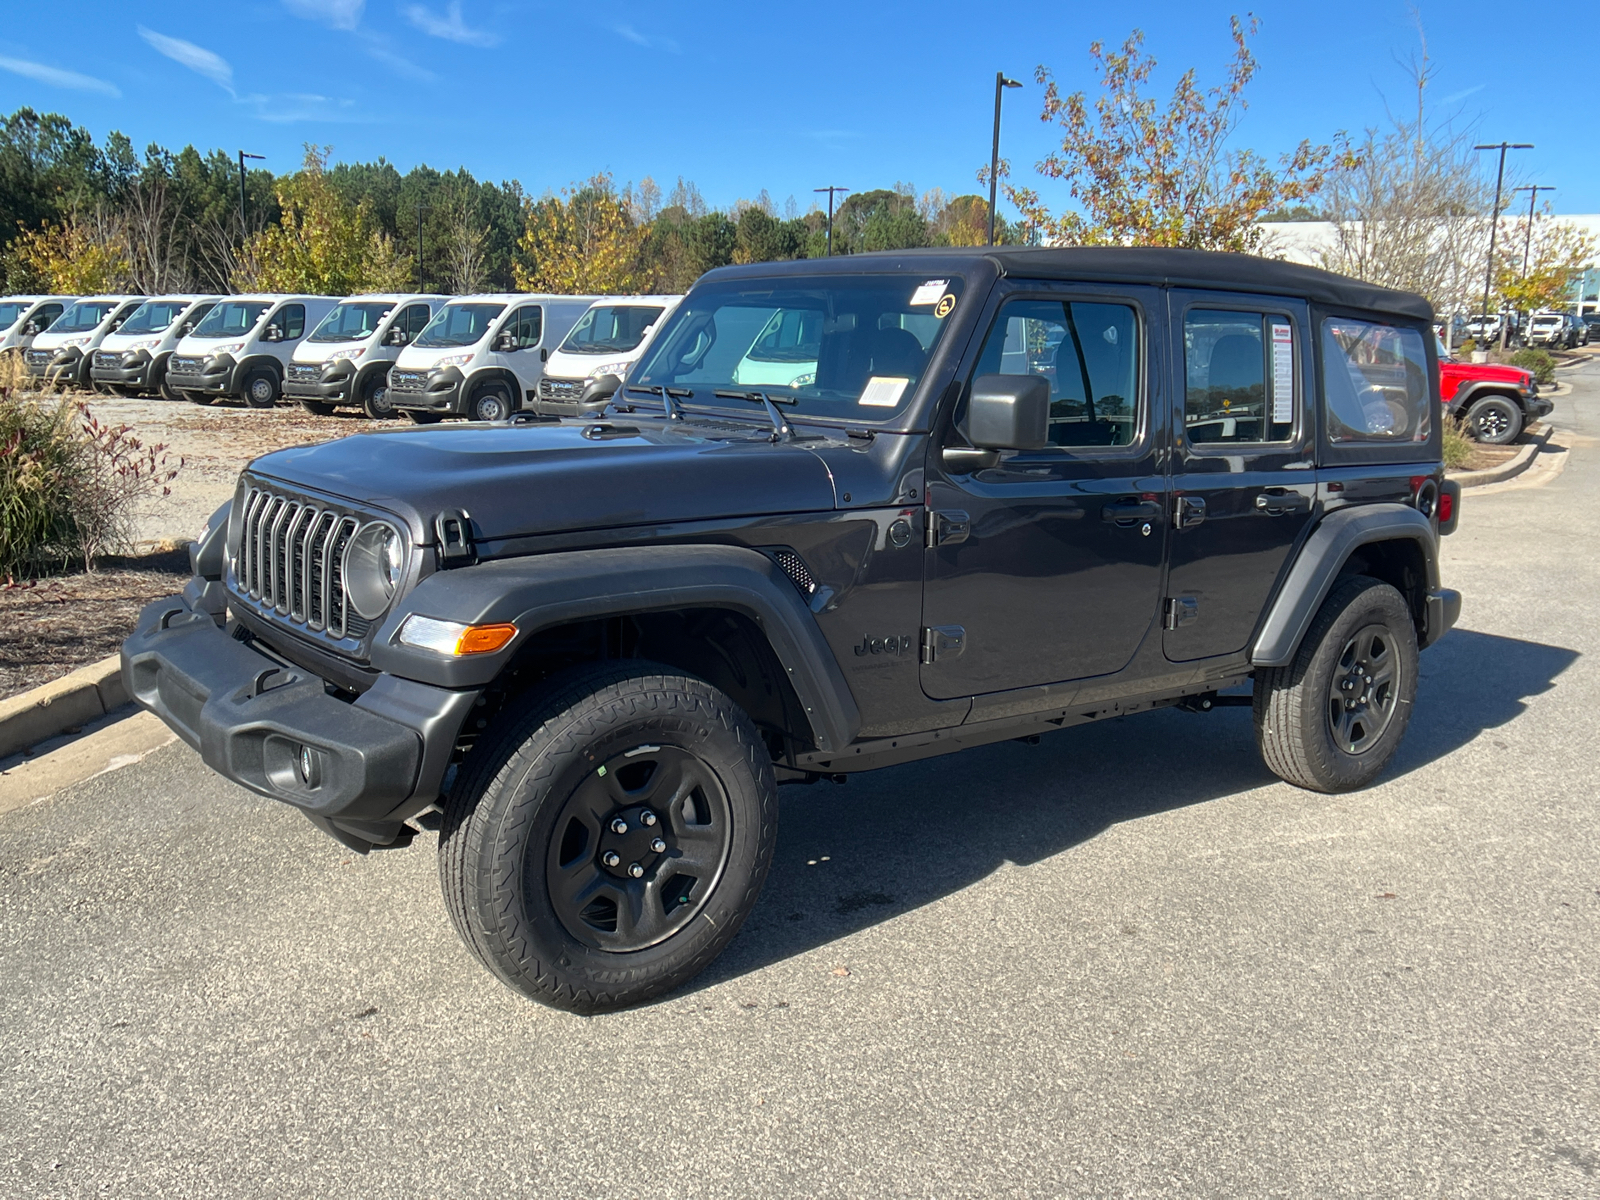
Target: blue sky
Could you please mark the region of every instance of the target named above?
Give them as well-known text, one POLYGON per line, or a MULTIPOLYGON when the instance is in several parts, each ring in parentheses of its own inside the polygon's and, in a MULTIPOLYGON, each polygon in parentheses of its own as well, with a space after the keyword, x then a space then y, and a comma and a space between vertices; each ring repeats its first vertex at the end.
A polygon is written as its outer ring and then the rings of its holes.
MULTIPOLYGON (((1134 26, 1145 30, 1163 94, 1178 71, 1194 65, 1203 83, 1219 81, 1229 52, 1227 16, 1240 7, 1197 0, 1169 3, 833 3, 553 3, 537 0, 170 0, 158 4, 73 0, 22 5, 0 27, 0 111, 24 105, 65 114, 100 136, 119 128, 141 149, 147 142, 260 152, 275 172, 294 168, 307 141, 334 145, 336 160, 387 158, 398 166, 466 167, 482 179, 518 178, 536 194, 607 169, 619 181, 688 179, 719 207, 767 189, 780 208, 791 194, 806 209, 817 185, 940 187, 951 193, 977 190, 973 173, 988 160, 994 72, 1003 69, 1027 85, 1007 94, 1002 147, 1022 179, 1052 144, 1032 70, 1048 63, 1066 90, 1093 86, 1086 46, 1096 38, 1118 45, 1134 26)), ((1526 181, 1555 185, 1558 212, 1600 212, 1600 173, 1593 96, 1600 83, 1600 35, 1581 7, 1562 6, 1560 19, 1528 21, 1499 4, 1345 0, 1334 3, 1259 4, 1258 73, 1235 144, 1272 154, 1384 120, 1385 103, 1412 103, 1400 65, 1417 50, 1419 17, 1436 70, 1433 104, 1475 124, 1480 141, 1533 141, 1518 164, 1526 181)))

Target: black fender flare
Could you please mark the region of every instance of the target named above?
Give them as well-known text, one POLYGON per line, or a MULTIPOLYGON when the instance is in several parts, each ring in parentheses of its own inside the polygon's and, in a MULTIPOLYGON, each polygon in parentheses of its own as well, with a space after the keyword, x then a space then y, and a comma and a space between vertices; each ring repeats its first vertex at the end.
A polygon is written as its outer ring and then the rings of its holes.
POLYGON ((271 355, 256 354, 248 356, 236 364, 229 378, 229 394, 236 396, 242 395, 244 390, 244 382, 248 375, 258 368, 268 367, 276 376, 281 397, 284 374, 284 365, 271 355))
POLYGON ((744 547, 712 545, 659 545, 564 552, 495 561, 433 573, 413 590, 384 621, 372 643, 371 665, 389 674, 452 689, 487 686, 532 635, 551 627, 595 618, 684 609, 728 608, 750 619, 769 643, 810 723, 812 740, 818 749, 836 751, 851 743, 860 727, 859 711, 845 679, 813 615, 787 575, 768 556, 744 547), (399 644, 397 637, 402 622, 412 613, 471 624, 514 622, 519 634, 500 652, 458 659, 399 644))
POLYGON ((1257 667, 1289 666, 1306 631, 1352 553, 1363 545, 1396 540, 1413 540, 1419 545, 1427 571, 1426 587, 1430 595, 1439 590, 1437 539, 1432 523, 1417 509, 1398 503, 1381 503, 1340 509, 1323 518, 1308 536, 1271 606, 1252 647, 1249 661, 1257 667))
POLYGON ((504 384, 509 390, 514 412, 521 410, 525 404, 525 390, 519 378, 510 369, 500 366, 487 366, 479 369, 463 381, 460 391, 460 412, 470 417, 470 407, 474 391, 486 382, 498 382, 504 384))
POLYGON ((1471 381, 1461 385, 1447 406, 1451 416, 1464 416, 1474 403, 1488 395, 1498 395, 1517 405, 1519 409, 1526 410, 1525 399, 1514 385, 1501 381, 1471 381))
POLYGON ((394 360, 378 360, 362 365, 352 378, 350 394, 347 398, 347 403, 358 405, 362 403, 362 395, 371 378, 381 373, 386 381, 389 370, 394 366, 394 360))

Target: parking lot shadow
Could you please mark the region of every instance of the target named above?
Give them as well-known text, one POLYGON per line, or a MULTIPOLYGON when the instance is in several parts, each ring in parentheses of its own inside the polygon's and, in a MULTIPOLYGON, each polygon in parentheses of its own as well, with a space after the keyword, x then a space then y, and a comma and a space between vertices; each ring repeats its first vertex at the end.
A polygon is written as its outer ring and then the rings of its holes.
MULTIPOLYGON (((710 986, 810 950, 965 889, 1009 862, 1027 866, 1094 837, 1113 825, 1275 783, 1258 756, 1249 708, 1224 708, 1203 716, 1170 709, 1053 732, 1037 746, 1009 742, 853 777, 848 784, 784 787, 776 859, 761 898, 740 936, 687 990, 710 986)), ((1485 730, 1505 725, 1524 711, 1526 698, 1546 692, 1579 654, 1562 648, 1459 629, 1424 654, 1418 706, 1405 743, 1384 778, 1406 774, 1451 753, 1485 730)))

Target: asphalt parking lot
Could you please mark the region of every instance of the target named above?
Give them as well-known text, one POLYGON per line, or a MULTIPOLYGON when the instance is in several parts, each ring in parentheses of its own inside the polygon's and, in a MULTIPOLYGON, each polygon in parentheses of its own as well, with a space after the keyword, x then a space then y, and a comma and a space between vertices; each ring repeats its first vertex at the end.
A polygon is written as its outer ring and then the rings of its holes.
POLYGON ((1423 683, 1407 744, 1380 786, 1352 796, 1314 796, 1275 781, 1256 757, 1247 709, 1132 717, 811 788, 785 788, 778 859, 755 916, 711 972, 657 1005, 586 1019, 529 1005, 487 976, 455 941, 438 895, 431 836, 402 851, 355 857, 284 807, 226 785, 179 743, 0 820, 0 1196, 53 1196, 1592 1196, 1600 1193, 1600 769, 1600 366, 1589 365, 1556 407, 1566 461, 1554 478, 1467 495, 1460 532, 1445 543, 1444 576, 1466 596, 1461 626, 1423 657, 1423 683))

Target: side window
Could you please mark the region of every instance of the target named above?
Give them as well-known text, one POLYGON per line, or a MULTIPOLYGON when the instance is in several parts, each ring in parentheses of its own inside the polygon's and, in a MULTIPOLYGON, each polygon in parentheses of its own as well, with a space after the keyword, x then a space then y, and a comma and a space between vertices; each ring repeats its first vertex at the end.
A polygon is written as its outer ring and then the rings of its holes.
POLYGON ((542 332, 542 308, 538 306, 526 306, 517 310, 504 331, 512 336, 514 348, 520 350, 536 347, 540 340, 542 332))
POLYGON ((185 317, 179 330, 179 337, 184 336, 195 328, 215 306, 215 302, 207 302, 198 305, 185 317))
POLYGON ((429 321, 431 314, 428 304, 415 304, 408 307, 402 314, 396 324, 407 336, 408 340, 413 339, 419 334, 429 321))
POLYGON ((58 319, 64 310, 64 306, 58 303, 53 303, 42 306, 32 321, 41 331, 45 330, 58 319))
POLYGON ((1050 387, 1049 441, 1065 447, 1114 447, 1131 445, 1137 435, 1141 344, 1139 316, 1133 306, 1111 303, 1018 299, 1005 302, 985 343, 975 374, 1042 375, 1050 387))
POLYGON ((1341 317, 1328 317, 1322 324, 1323 388, 1327 410, 1328 437, 1332 443, 1365 443, 1426 442, 1431 435, 1432 411, 1427 363, 1422 335, 1415 329, 1341 317))
POLYGON ((111 323, 110 327, 113 332, 124 323, 144 301, 129 301, 116 314, 111 323))
POLYGON ((285 341, 297 340, 303 335, 305 326, 305 310, 302 304, 286 305, 272 320, 285 330, 283 336, 285 341))
POLYGON ((1294 436, 1296 381, 1293 323, 1287 316, 1227 310, 1190 309, 1184 318, 1185 392, 1185 426, 1191 445, 1285 442, 1294 436))

